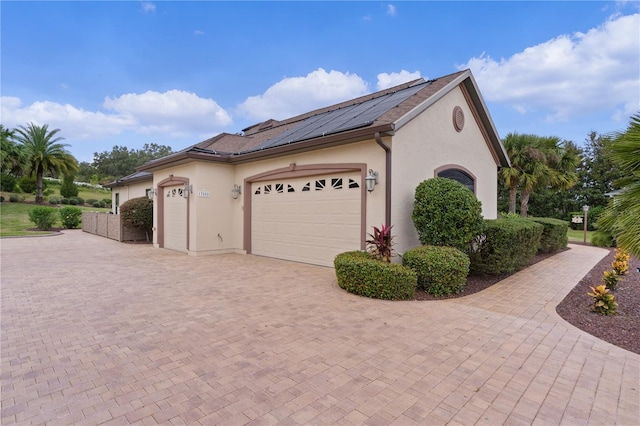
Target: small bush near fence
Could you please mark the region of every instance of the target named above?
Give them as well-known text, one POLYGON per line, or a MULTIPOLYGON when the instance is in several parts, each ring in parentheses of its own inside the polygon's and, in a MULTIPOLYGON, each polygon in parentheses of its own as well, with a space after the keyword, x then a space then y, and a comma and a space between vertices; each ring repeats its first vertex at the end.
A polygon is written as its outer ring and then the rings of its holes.
POLYGON ((63 227, 67 229, 75 228, 79 226, 81 222, 82 210, 77 207, 68 206, 70 207, 63 207, 59 210, 60 218, 63 227))
POLYGON ((38 229, 46 231, 51 229, 56 222, 58 218, 57 210, 53 208, 49 207, 34 207, 29 213, 29 217, 30 221, 34 223, 38 229))
POLYGON ((416 272, 418 286, 436 297, 441 296, 460 293, 464 289, 469 271, 470 264, 469 257, 464 253, 453 247, 423 246, 406 251, 402 257, 402 261, 403 265, 408 267, 416 272))
POLYGON ((568 241, 567 233, 569 226, 568 222, 552 218, 538 218, 534 217, 529 219, 542 225, 543 225, 543 232, 541 237, 539 251, 545 253, 552 253, 563 249, 567 247, 568 241))
POLYGON ((526 218, 509 217, 485 221, 486 227, 484 234, 476 239, 474 248, 469 254, 471 262, 470 273, 478 275, 497 275, 516 272, 527 265, 538 251, 544 226, 526 218))
POLYGON ((415 272, 401 265, 383 262, 373 259, 368 252, 353 251, 339 254, 335 259, 334 263, 337 280, 340 287, 352 293, 373 298, 392 300, 406 300, 414 298, 417 284, 417 277, 415 272))

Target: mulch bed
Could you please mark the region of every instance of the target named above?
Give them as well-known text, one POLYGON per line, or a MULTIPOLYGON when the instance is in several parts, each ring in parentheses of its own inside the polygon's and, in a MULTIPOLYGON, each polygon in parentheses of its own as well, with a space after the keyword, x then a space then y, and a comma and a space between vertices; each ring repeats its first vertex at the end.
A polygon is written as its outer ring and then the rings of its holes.
POLYGON ((592 288, 601 284, 604 271, 611 270, 611 264, 615 256, 614 250, 610 250, 610 253, 591 270, 565 298, 556 308, 557 313, 568 322, 580 329, 592 335, 617 346, 635 353, 640 354, 640 273, 638 269, 640 265, 640 259, 631 257, 629 271, 619 283, 613 293, 618 303, 618 314, 614 316, 606 316, 595 313, 591 310, 592 300, 587 294, 592 288))
MULTIPOLYGON (((618 316, 606 316, 598 314, 592 311, 592 299, 587 294, 594 287, 602 284, 603 271, 610 270, 615 254, 612 248, 609 254, 604 258, 582 279, 557 307, 556 311, 565 320, 576 327, 592 335, 617 346, 635 353, 640 354, 640 271, 640 259, 631 257, 629 271, 613 292, 618 303, 618 316)), ((415 300, 439 300, 462 297, 481 291, 508 277, 509 275, 499 276, 470 276, 462 293, 437 298, 421 290, 416 290, 415 300)), ((553 255, 547 254, 537 254, 527 266, 535 264, 553 255)))

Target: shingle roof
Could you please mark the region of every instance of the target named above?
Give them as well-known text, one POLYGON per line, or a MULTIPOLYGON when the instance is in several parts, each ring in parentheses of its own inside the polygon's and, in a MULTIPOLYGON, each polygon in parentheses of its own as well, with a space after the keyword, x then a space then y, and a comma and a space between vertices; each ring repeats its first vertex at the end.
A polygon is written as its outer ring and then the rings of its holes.
POLYGON ((140 182, 149 181, 153 180, 153 174, 149 172, 143 171, 138 171, 126 176, 104 185, 102 186, 110 188, 114 187, 125 186, 136 182, 140 182))
POLYGON ((149 170, 175 161, 186 161, 190 158, 207 159, 215 161, 241 161, 245 158, 253 158, 257 154, 272 155, 281 148, 303 146, 308 141, 316 141, 320 144, 330 139, 335 142, 336 138, 347 141, 361 135, 367 129, 392 132, 410 119, 411 114, 422 107, 448 86, 466 83, 472 93, 472 100, 479 104, 480 115, 484 125, 489 127, 491 142, 501 163, 509 164, 490 117, 486 113, 486 108, 477 90, 470 71, 466 70, 428 81, 421 78, 397 86, 283 120, 270 119, 245 128, 241 134, 222 133, 162 159, 153 161, 142 166, 139 170, 149 170))

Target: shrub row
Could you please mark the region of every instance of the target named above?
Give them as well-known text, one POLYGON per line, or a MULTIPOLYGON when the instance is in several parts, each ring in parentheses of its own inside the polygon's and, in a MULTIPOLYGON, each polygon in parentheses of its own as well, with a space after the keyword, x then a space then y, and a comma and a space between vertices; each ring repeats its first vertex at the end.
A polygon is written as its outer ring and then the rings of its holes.
POLYGON ((473 250, 470 251, 471 273, 482 275, 497 275, 516 272, 528 264, 539 249, 544 226, 529 219, 513 217, 485 221, 485 231, 483 235, 477 238, 473 250))
POLYGON ((567 235, 569 224, 568 222, 562 220, 551 218, 540 218, 534 217, 529 219, 544 226, 541 237, 539 251, 545 253, 550 253, 555 252, 567 247, 568 241, 568 237, 567 235))
POLYGON ((38 229, 46 231, 54 227, 59 218, 63 227, 67 229, 75 228, 79 226, 81 222, 82 210, 77 207, 64 207, 58 210, 50 207, 36 206, 29 213, 29 220, 34 223, 38 229))
POLYGON ((335 271, 338 285, 345 290, 355 294, 373 298, 392 300, 404 300, 413 299, 417 285, 417 277, 416 272, 402 265, 383 262, 373 259, 369 253, 358 251, 340 253, 334 260, 335 271))
POLYGON ((402 257, 402 263, 416 272, 418 286, 436 297, 459 293, 464 289, 469 271, 470 265, 469 257, 464 253, 454 247, 422 246, 407 251, 402 257))

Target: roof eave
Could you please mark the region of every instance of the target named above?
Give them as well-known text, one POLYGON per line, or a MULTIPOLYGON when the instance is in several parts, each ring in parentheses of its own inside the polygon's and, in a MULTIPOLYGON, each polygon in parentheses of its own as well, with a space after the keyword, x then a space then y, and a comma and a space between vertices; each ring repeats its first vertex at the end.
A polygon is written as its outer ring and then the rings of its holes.
POLYGON ((230 159, 230 163, 245 163, 258 160, 282 156, 294 153, 306 152, 326 148, 353 143, 373 138, 376 132, 387 134, 392 134, 394 130, 393 122, 366 127, 344 133, 340 133, 307 140, 251 152, 238 154, 233 155, 230 159))
POLYGON ((395 126, 396 130, 401 128, 434 104, 456 87, 463 84, 469 93, 476 110, 478 111, 482 124, 487 130, 491 145, 495 152, 500 166, 505 167, 510 167, 510 161, 503 145, 499 137, 492 119, 489 114, 487 107, 480 93, 476 82, 470 70, 465 70, 461 74, 444 86, 434 94, 406 114, 395 121, 395 126))

